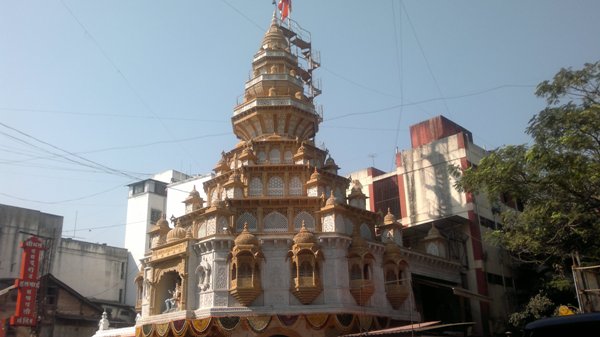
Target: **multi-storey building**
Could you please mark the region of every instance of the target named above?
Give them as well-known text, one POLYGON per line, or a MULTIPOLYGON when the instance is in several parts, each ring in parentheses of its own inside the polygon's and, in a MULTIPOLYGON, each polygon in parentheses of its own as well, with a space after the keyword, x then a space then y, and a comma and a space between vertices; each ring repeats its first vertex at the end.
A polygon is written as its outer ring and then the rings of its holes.
MULTIPOLYGON (((136 182, 129 185, 129 193, 127 207, 125 242, 125 248, 129 251, 128 268, 126 275, 128 285, 132 287, 141 280, 141 260, 150 250, 150 231, 163 214, 169 218, 183 215, 185 211, 182 201, 196 185, 201 186, 203 182, 210 178, 210 175, 202 175, 192 176, 173 170, 168 170, 161 173, 155 174, 152 178, 136 182)), ((126 291, 126 303, 133 306, 135 305, 139 312, 141 303, 136 301, 137 290, 126 291)), ((204 191, 200 189, 203 196, 204 191)))
MULTIPOLYGON (((96 315, 105 310, 115 325, 131 324, 136 316, 132 307, 125 304, 125 294, 128 289, 126 278, 128 255, 126 249, 65 238, 61 238, 63 217, 34 210, 0 204, 0 291, 2 295, 0 299, 0 328, 5 329, 6 336, 20 335, 19 328, 28 331, 28 327, 15 328, 6 326, 5 320, 15 314, 16 299, 18 290, 13 286, 22 266, 22 249, 19 244, 31 236, 41 238, 45 248, 41 254, 39 271, 40 281, 37 293, 37 319, 33 328, 39 335, 50 336, 54 332, 63 336, 78 336, 83 332, 96 327, 96 315)), ((135 287, 132 282, 130 288, 135 287)))
MULTIPOLYGON (((441 256, 461 264, 461 284, 468 292, 453 292, 465 297, 469 315, 477 324, 477 331, 482 333, 499 332, 513 306, 514 283, 510 261, 502 250, 485 241, 485 233, 499 226, 498 205, 492 206, 485 196, 462 192, 454 188, 455 178, 452 173, 451 167, 461 170, 476 165, 485 154, 485 150, 474 144, 471 132, 442 116, 438 116, 410 127, 411 148, 396 153, 396 170, 387 173, 371 167, 351 174, 351 178, 360 180, 370 196, 367 209, 385 214, 388 210, 399 216, 404 227, 404 245, 414 250, 441 256), (441 244, 442 250, 431 243, 437 241, 441 244)), ((421 276, 413 272, 413 285, 416 290, 429 283, 421 281, 421 276)), ((425 310, 424 319, 437 319, 435 313, 425 310)), ((428 300, 424 290, 424 297, 416 299, 426 308, 428 300)), ((439 283, 440 289, 455 285, 439 283)))

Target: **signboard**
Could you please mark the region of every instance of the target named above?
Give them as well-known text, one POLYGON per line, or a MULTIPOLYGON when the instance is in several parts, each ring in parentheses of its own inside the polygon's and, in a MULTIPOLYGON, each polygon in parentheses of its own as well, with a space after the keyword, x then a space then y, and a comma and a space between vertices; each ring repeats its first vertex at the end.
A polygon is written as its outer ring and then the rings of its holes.
POLYGON ((14 326, 35 326, 37 322, 36 302, 37 292, 40 284, 39 279, 39 263, 41 251, 45 249, 42 240, 36 237, 31 237, 24 241, 20 245, 23 250, 20 274, 20 278, 15 281, 15 285, 18 290, 15 315, 10 318, 10 324, 14 326))

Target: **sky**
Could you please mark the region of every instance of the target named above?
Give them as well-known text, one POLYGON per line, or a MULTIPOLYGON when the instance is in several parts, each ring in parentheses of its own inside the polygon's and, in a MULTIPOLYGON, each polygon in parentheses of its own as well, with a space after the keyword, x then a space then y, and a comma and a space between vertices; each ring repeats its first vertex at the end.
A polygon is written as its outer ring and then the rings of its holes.
MULTIPOLYGON (((63 236, 117 246, 123 246, 128 184, 172 168, 190 174, 209 174, 221 155, 238 142, 231 130, 231 115, 251 72, 251 61, 270 22, 274 7, 270 0, 104 1, 74 0, 0 0, 0 203, 64 216, 63 236)), ((321 66, 314 74, 322 82, 323 94, 315 100, 323 106, 324 118, 315 142, 329 150, 344 175, 371 166, 387 171, 392 170, 395 150, 410 149, 409 126, 441 114, 473 132, 475 144, 490 150, 506 144, 521 144, 531 141, 524 132, 528 122, 546 103, 534 95, 536 84, 551 78, 562 67, 582 68, 583 64, 599 60, 600 4, 597 0, 565 1, 532 0, 528 1, 293 0, 292 18, 311 33, 313 50, 320 51, 321 66)))

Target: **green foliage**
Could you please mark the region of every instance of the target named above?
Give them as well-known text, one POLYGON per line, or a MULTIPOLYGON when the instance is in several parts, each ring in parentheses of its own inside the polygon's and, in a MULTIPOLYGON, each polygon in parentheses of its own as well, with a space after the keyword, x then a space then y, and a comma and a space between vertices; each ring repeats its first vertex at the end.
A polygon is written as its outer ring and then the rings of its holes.
POLYGON ((457 188, 473 192, 485 192, 494 203, 501 199, 508 207, 504 207, 502 212, 503 228, 492 234, 493 238, 520 260, 550 265, 560 265, 575 252, 592 259, 600 259, 600 201, 600 61, 578 70, 563 69, 558 72, 552 81, 545 81, 539 85, 536 94, 547 100, 548 106, 532 118, 526 131, 533 139, 532 145, 514 145, 498 148, 482 159, 477 167, 464 171, 457 182, 457 188))
POLYGON ((520 279, 517 296, 525 304, 520 311, 510 315, 509 323, 516 328, 521 328, 530 321, 551 315, 559 304, 574 304, 575 300, 571 271, 572 257, 575 253, 587 260, 600 260, 600 158, 600 61, 592 64, 586 64, 581 70, 561 69, 551 81, 544 81, 537 88, 536 95, 546 100, 547 106, 531 119, 526 131, 533 139, 532 144, 503 146, 489 153, 478 165, 463 172, 456 168, 451 171, 457 178, 456 187, 460 190, 476 193, 484 192, 501 211, 502 227, 492 232, 489 239, 508 250, 512 256, 525 264, 519 264, 518 273, 528 275, 520 279))
POLYGON ((529 322, 548 316, 554 312, 556 307, 555 303, 543 294, 538 293, 538 294, 530 298, 529 302, 528 302, 523 310, 515 313, 511 314, 509 318, 509 322, 513 327, 521 329, 529 322))

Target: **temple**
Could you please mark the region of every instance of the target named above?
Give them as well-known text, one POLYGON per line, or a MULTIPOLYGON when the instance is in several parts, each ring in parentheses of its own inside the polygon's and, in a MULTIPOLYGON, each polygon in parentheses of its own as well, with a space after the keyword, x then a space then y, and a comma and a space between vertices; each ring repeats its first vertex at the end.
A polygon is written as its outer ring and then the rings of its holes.
MULTIPOLYGON (((422 281, 433 280, 429 284, 455 285, 460 292, 462 264, 448 256, 447 240, 433 224, 423 237, 424 250, 404 248, 403 225, 389 209, 383 213, 370 211, 361 182, 338 175, 339 167, 327 151, 315 146, 314 138, 322 121, 322 114, 314 100, 321 92, 312 72, 320 66, 318 54, 312 50, 310 35, 296 24, 284 25, 275 15, 252 61, 252 78, 246 82, 243 100, 233 109, 232 128, 239 141, 234 148, 222 153, 214 169, 215 174, 202 185, 207 201, 194 188, 185 200, 185 214, 174 219, 174 228, 170 227, 164 215, 150 230, 150 251, 143 259, 143 269, 136 281, 138 288, 138 309, 141 313, 135 328, 135 336, 334 336, 359 333, 422 322, 423 318, 413 290, 412 275, 417 273, 422 281)), ((457 296, 439 305, 448 321, 466 321, 464 303, 457 296)), ((97 332, 97 336, 110 336, 109 330, 97 332)))

